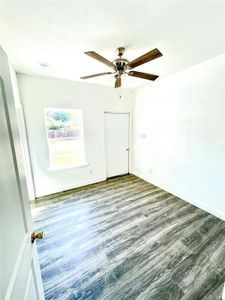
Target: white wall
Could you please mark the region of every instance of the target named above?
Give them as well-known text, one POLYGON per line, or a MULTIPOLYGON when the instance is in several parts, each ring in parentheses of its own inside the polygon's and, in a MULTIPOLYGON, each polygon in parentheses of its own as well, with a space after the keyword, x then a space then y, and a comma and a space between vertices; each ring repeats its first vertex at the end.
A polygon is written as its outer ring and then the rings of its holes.
POLYGON ((105 168, 104 135, 104 111, 127 112, 131 112, 133 103, 131 91, 125 90, 120 91, 122 98, 118 98, 118 90, 112 88, 68 81, 30 76, 22 74, 18 74, 18 80, 21 98, 23 103, 32 165, 36 196, 41 196, 104 180, 106 177, 105 168), (86 159, 89 166, 58 170, 49 170, 50 166, 44 116, 44 108, 51 108, 61 108, 82 109, 83 113, 84 130, 84 134, 86 150, 86 159))
POLYGON ((199 207, 212 213, 225 220, 225 94, 224 90, 225 82, 225 55, 221 55, 184 71, 160 80, 136 91, 136 101, 134 111, 134 126, 133 173, 199 207))

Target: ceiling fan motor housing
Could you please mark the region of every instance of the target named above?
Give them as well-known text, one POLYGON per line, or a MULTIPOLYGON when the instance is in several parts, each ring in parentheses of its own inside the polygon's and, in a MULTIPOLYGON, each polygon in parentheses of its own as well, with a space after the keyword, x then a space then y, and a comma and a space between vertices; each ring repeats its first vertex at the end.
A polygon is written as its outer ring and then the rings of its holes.
POLYGON ((123 73, 126 69, 129 62, 127 59, 121 58, 117 58, 119 59, 115 59, 113 62, 114 66, 115 66, 115 70, 122 71, 123 73))
POLYGON ((116 59, 112 62, 115 67, 115 71, 116 71, 121 74, 124 73, 127 68, 127 66, 129 62, 127 59, 122 58, 123 53, 124 55, 125 49, 124 47, 119 47, 116 49, 118 57, 120 58, 116 59))

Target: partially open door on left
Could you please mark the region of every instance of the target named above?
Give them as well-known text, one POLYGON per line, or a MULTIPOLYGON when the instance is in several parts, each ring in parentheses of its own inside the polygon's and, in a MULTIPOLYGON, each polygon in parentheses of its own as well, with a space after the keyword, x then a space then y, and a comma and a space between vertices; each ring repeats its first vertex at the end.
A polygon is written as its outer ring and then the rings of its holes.
POLYGON ((44 299, 44 296, 39 264, 37 255, 36 242, 31 243, 31 236, 33 229, 24 169, 23 158, 14 102, 8 62, 7 56, 0 47, 0 220, 1 224, 0 241, 0 299, 11 300, 28 300, 44 299))

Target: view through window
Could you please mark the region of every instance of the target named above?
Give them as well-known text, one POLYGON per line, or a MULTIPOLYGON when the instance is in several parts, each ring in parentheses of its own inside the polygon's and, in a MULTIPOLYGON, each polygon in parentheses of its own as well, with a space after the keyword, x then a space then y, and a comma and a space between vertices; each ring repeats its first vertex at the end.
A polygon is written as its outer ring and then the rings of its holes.
POLYGON ((84 143, 83 132, 83 128, 82 111, 77 109, 54 109, 46 108, 45 113, 47 132, 48 143, 50 159, 51 167, 56 168, 72 166, 76 166, 85 163, 84 143))

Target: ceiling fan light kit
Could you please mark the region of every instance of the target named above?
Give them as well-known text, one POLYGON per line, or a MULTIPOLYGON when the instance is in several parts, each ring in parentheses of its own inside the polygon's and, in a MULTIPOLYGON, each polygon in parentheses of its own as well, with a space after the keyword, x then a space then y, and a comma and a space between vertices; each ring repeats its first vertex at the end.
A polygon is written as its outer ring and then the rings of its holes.
POLYGON ((119 88, 122 84, 121 79, 121 75, 126 74, 129 76, 136 77, 144 79, 153 81, 157 79, 159 76, 153 74, 140 72, 138 71, 128 71, 136 67, 162 56, 162 53, 156 48, 152 50, 130 62, 126 59, 122 57, 125 51, 125 47, 120 47, 116 49, 117 54, 119 58, 118 58, 111 62, 97 53, 93 51, 89 51, 84 53, 106 65, 114 70, 114 72, 109 72, 99 73, 91 75, 81 77, 81 79, 87 79, 100 76, 114 74, 115 80, 115 88, 119 88))

